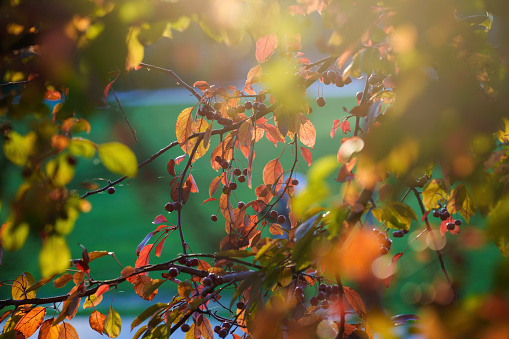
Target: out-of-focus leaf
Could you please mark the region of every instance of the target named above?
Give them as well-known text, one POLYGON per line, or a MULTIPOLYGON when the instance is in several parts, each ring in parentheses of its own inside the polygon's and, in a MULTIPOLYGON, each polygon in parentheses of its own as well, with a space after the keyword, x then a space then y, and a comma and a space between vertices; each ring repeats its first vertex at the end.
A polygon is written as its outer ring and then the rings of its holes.
POLYGON ((94 143, 86 139, 80 138, 74 138, 69 142, 68 149, 69 151, 72 155, 79 156, 87 158, 90 158, 94 156, 96 151, 97 145, 94 143))
POLYGON ((17 250, 22 247, 28 235, 29 231, 29 227, 28 223, 15 224, 11 221, 8 221, 2 225, 0 234, 2 246, 5 249, 9 251, 13 251, 17 250))
POLYGON ((391 317, 391 321, 392 321, 394 326, 400 326, 404 325, 409 321, 416 321, 421 319, 419 316, 411 314, 401 314, 403 315, 398 315, 391 317))
POLYGON ((36 134, 34 132, 30 132, 25 136, 21 135, 15 131, 9 131, 8 138, 4 141, 3 148, 5 156, 13 163, 17 165, 21 166, 25 165, 27 161, 29 156, 33 151, 33 147, 37 138, 36 134))
POLYGON ((256 58, 259 64, 261 64, 268 60, 275 51, 278 45, 278 39, 276 33, 272 33, 258 38, 256 45, 256 53, 255 51, 256 58))
POLYGON ((69 267, 71 258, 70 251, 64 238, 56 235, 52 235, 47 238, 41 250, 39 257, 39 261, 41 272, 43 277, 48 277, 54 274, 58 274, 64 271, 69 267))
POLYGON ((131 177, 136 177, 138 170, 138 165, 137 160, 135 155, 130 148, 120 143, 116 142, 112 142, 99 145, 98 148, 99 157, 107 169, 114 173, 131 177))

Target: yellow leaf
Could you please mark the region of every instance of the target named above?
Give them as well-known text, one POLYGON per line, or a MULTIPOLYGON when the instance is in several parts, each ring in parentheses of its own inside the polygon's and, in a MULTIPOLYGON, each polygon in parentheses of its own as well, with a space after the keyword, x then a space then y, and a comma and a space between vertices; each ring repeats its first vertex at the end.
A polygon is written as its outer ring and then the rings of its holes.
POLYGON ((36 282, 33 276, 28 272, 24 272, 16 278, 12 285, 12 297, 14 300, 18 300, 34 298, 36 295, 36 291, 33 291, 26 293, 26 290, 31 286, 35 284, 36 282))
POLYGON ((13 163, 21 166, 25 165, 28 160, 29 155, 32 153, 34 144, 37 138, 35 132, 30 132, 25 136, 23 136, 18 133, 14 131, 11 131, 6 139, 4 143, 4 153, 7 158, 13 163))
POLYGON ((127 42, 128 52, 126 64, 126 69, 129 70, 134 68, 140 64, 143 60, 144 54, 144 49, 143 45, 139 42, 138 37, 140 33, 140 27, 131 27, 131 28, 127 36, 127 42))
POLYGON ((71 258, 70 252, 65 240, 62 236, 52 235, 47 238, 41 250, 39 257, 39 261, 41 272, 44 277, 48 277, 54 274, 60 273, 64 271, 69 267, 71 258))
POLYGON ((90 295, 85 301, 83 305, 83 309, 91 308, 96 306, 102 301, 103 297, 103 295, 99 295, 99 297, 96 297, 95 294, 94 295, 90 295))
POLYGON ((121 328, 121 320, 120 316, 118 312, 114 310, 112 306, 110 306, 109 311, 104 321, 104 328, 103 330, 106 335, 110 338, 116 338, 120 334, 121 328))
POLYGON ((52 180, 55 185, 60 186, 64 186, 69 183, 72 179, 74 175, 75 170, 75 166, 70 164, 68 160, 68 156, 66 154, 62 154, 58 156, 58 157, 47 162, 46 167, 46 173, 48 177, 52 180))
POLYGON ((101 160, 107 169, 114 173, 134 177, 137 175, 138 165, 136 157, 132 150, 126 146, 120 143, 116 142, 112 142, 99 145, 98 150, 99 156, 101 160))
POLYGON ((82 156, 80 157, 90 158, 94 156, 95 154, 96 149, 97 145, 90 141, 86 139, 80 138, 73 138, 70 142, 68 146, 68 149, 70 153, 76 156, 82 156))
POLYGON ((17 225, 10 221, 7 221, 2 227, 0 236, 2 245, 6 250, 10 251, 14 251, 19 249, 24 243, 28 235, 29 231, 29 225, 26 223, 19 224, 17 225))

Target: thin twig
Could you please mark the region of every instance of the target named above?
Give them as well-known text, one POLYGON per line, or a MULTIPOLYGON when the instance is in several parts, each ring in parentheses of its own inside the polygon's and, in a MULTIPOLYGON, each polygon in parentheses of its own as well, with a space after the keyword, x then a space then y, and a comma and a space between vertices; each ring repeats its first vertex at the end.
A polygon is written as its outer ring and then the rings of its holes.
POLYGON ((345 317, 346 317, 344 301, 344 290, 339 273, 336 273, 336 282, 339 287, 339 300, 340 322, 340 326, 338 336, 337 334, 336 339, 342 339, 345 329, 345 317))
POLYGON ((110 87, 110 90, 111 92, 114 96, 121 111, 124 117, 124 118, 130 129, 136 142, 138 142, 138 140, 136 136, 136 132, 132 127, 123 109, 117 96, 112 87, 110 87))

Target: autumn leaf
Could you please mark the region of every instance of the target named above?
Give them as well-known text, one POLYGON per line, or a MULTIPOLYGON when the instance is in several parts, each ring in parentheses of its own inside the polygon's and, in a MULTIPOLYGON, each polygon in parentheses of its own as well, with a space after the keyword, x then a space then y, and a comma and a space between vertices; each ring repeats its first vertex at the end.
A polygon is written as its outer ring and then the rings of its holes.
POLYGON ((98 296, 97 297, 94 293, 86 298, 84 303, 83 305, 83 309, 91 308, 96 306, 100 304, 103 299, 103 298, 102 294, 98 296))
POLYGON ((193 87, 197 87, 202 91, 204 92, 210 88, 210 85, 205 81, 198 81, 193 84, 193 87))
POLYGON ((158 257, 160 257, 165 241, 169 234, 167 234, 158 244, 156 247, 155 251, 155 255, 158 257))
POLYGON ((278 39, 275 33, 270 34, 266 35, 259 38, 256 43, 256 58, 259 64, 261 64, 268 60, 275 51, 278 45, 278 39))
POLYGON ((59 338, 60 330, 60 326, 52 326, 52 324, 54 320, 54 318, 50 318, 43 322, 39 330, 39 334, 38 338, 41 339, 57 339, 59 338))
POLYGON ((251 120, 246 120, 248 121, 243 122, 239 128, 238 135, 238 139, 241 145, 245 147, 249 146, 253 137, 253 126, 251 120))
POLYGON ((308 166, 311 166, 312 162, 313 162, 312 155, 311 151, 304 147, 300 147, 300 150, 303 157, 306 162, 307 162, 308 166))
POLYGON ((304 114, 300 113, 300 125, 298 134, 299 138, 299 139, 304 145, 313 149, 316 139, 316 131, 314 126, 311 122, 304 114))
POLYGON ((97 297, 101 296, 101 295, 109 290, 109 285, 107 284, 102 284, 102 286, 101 284, 95 293, 96 298, 97 297))
POLYGON ((459 212, 465 219, 468 224, 470 218, 475 214, 477 208, 466 187, 464 184, 460 184, 451 191, 449 196, 447 208, 451 215, 452 214, 459 212))
POLYGON ((93 311, 89 318, 89 324, 91 328, 102 335, 104 331, 104 324, 106 316, 96 310, 93 311))
POLYGON ((65 322, 60 325, 60 333, 58 339, 80 339, 76 330, 70 323, 65 323, 65 322))
POLYGON ((118 312, 114 310, 112 306, 110 306, 109 311, 104 321, 104 325, 103 330, 106 335, 110 338, 115 338, 119 336, 121 329, 121 320, 120 316, 118 312))
POLYGON ((333 121, 333 125, 331 129, 330 136, 332 138, 334 138, 335 135, 338 127, 340 125, 340 121, 341 120, 337 119, 333 121))
POLYGON ((142 250, 140 252, 138 259, 137 259, 135 264, 135 268, 138 268, 146 265, 149 263, 149 259, 150 251, 152 250, 153 246, 153 244, 149 244, 149 245, 144 246, 142 250))
POLYGON ((106 105, 107 103, 107 97, 110 89, 113 84, 117 79, 120 74, 120 72, 117 72, 117 74, 114 80, 113 80, 105 87, 103 95, 103 101, 106 105))
POLYGON ((427 211, 433 209, 438 208, 439 201, 443 200, 448 196, 445 190, 445 186, 442 179, 431 179, 428 183, 423 190, 422 195, 423 203, 427 211))
POLYGON ((46 309, 43 307, 35 307, 23 316, 17 323, 14 329, 20 332, 27 338, 34 334, 42 323, 43 323, 46 312, 46 309))
POLYGON ((358 293, 349 287, 344 286, 344 292, 345 296, 350 304, 354 309, 356 311, 360 318, 364 319, 365 318, 367 314, 365 305, 362 299, 358 293))
POLYGON ((132 150, 128 147, 120 143, 116 142, 112 142, 110 143, 105 143, 98 146, 98 153, 101 160, 105 167, 110 171, 114 173, 131 177, 136 177, 138 170, 138 165, 136 157, 132 150))
POLYGON ((343 133, 346 134, 349 132, 351 132, 350 125, 350 124, 348 120, 344 120, 340 125, 341 126, 339 126, 343 133))
POLYGON ((73 279, 73 275, 69 274, 70 273, 65 273, 54 281, 53 283, 55 288, 59 288, 64 287, 67 283, 73 279))
POLYGON ((175 161, 174 159, 170 159, 167 164, 167 171, 170 175, 174 177, 176 176, 175 167, 175 161))
POLYGON ((185 152, 186 148, 182 144, 188 139, 192 132, 192 122, 193 124, 192 113, 193 107, 189 107, 181 111, 181 112, 177 118, 176 127, 176 134, 177 140, 185 152))
POLYGON ((185 298, 189 298, 190 295, 193 289, 191 284, 190 282, 186 280, 187 281, 181 282, 178 285, 178 292, 181 297, 185 298))
POLYGON ((277 157, 276 159, 269 161, 264 168, 263 173, 262 171, 263 177, 263 181, 265 185, 275 185, 275 189, 277 192, 281 190, 283 181, 283 168, 277 157))
POLYGON ((36 283, 34 277, 28 272, 24 272, 16 278, 16 279, 12 284, 12 289, 11 287, 13 301, 14 300, 30 299, 36 297, 36 291, 32 291, 27 293, 28 288, 36 283))

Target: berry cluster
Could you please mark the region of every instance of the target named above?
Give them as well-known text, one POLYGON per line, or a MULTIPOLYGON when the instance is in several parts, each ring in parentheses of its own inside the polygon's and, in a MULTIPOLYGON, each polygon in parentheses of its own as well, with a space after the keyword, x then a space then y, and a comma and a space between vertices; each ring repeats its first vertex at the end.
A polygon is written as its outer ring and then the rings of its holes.
POLYGON ((197 267, 199 264, 199 260, 196 258, 194 258, 188 259, 184 257, 180 257, 177 262, 181 265, 185 265, 187 267, 197 267))
POLYGON ((205 287, 209 287, 213 286, 222 285, 224 282, 222 277, 217 275, 214 273, 210 273, 210 274, 202 279, 202 285, 205 287))
MULTIPOLYGON (((450 213, 445 205, 442 209, 442 204, 439 204, 439 208, 433 211, 432 215, 436 218, 440 218, 443 222, 451 217, 450 213)), ((448 230, 455 230, 456 226, 460 226, 463 222, 459 219, 454 219, 456 220, 447 223, 446 226, 448 230)))
POLYGON ((228 334, 232 326, 232 323, 228 321, 226 321, 222 323, 221 326, 217 325, 214 328, 214 332, 217 333, 220 338, 225 338, 228 334))
POLYGON ((319 305, 324 309, 329 309, 330 303, 338 302, 339 298, 340 289, 338 285, 327 286, 326 284, 322 283, 318 286, 318 291, 316 295, 310 298, 310 304, 315 307, 319 305))
MULTIPOLYGON (((330 70, 328 71, 323 71, 321 79, 322 81, 325 85, 334 84, 338 87, 342 87, 351 83, 353 79, 349 76, 343 79, 343 77, 340 73, 340 72, 330 70)), ((321 107, 325 106, 326 103, 324 98, 320 96, 316 100, 318 106, 321 107)))
POLYGON ((245 113, 245 111, 253 109, 257 113, 265 113, 268 107, 263 103, 266 98, 266 94, 261 94, 256 97, 255 102, 247 101, 243 104, 237 106, 225 107, 223 113, 225 110, 227 117, 223 116, 221 111, 226 102, 216 102, 212 105, 208 103, 202 105, 198 110, 198 115, 206 118, 210 120, 216 120, 220 125, 224 126, 228 126, 233 124, 233 120, 238 113, 245 113))
POLYGON ((276 219, 278 220, 276 221, 280 224, 284 223, 286 221, 286 217, 284 215, 280 214, 275 210, 271 210, 269 214, 271 218, 276 219))
POLYGON ((383 255, 387 254, 390 250, 392 244, 392 240, 387 237, 386 234, 378 229, 374 228, 373 231, 377 237, 378 242, 380 246, 380 254, 383 255))
POLYGON ((171 203, 170 202, 166 203, 164 208, 165 208, 166 211, 172 213, 170 212, 181 210, 182 208, 182 202, 178 201, 177 202, 171 203))

